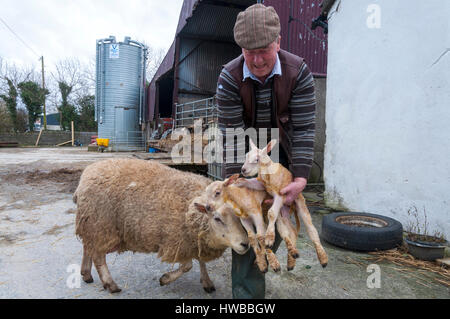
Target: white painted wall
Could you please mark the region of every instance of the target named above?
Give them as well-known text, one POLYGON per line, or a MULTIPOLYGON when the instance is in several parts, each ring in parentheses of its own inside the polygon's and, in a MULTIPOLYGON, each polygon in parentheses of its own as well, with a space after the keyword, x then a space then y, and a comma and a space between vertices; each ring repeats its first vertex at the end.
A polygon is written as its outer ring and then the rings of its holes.
POLYGON ((353 211, 367 212, 389 216, 399 220, 405 226, 408 221, 407 210, 416 207, 421 212, 426 211, 431 231, 441 231, 450 241, 450 14, 450 1, 428 0, 338 0, 329 16, 327 93, 326 112, 326 137, 324 169, 327 203, 333 205, 341 205, 353 211), (381 14, 380 28, 368 28, 367 20, 373 23, 372 11, 366 12, 371 4, 377 4, 381 14))

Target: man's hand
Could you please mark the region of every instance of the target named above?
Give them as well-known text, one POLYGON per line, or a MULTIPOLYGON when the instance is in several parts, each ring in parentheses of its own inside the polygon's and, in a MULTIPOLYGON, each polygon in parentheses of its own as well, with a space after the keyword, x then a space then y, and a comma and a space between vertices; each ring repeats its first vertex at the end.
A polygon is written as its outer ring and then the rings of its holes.
POLYGON ((280 194, 286 196, 285 199, 284 204, 289 206, 290 205, 294 202, 294 200, 298 198, 299 194, 303 191, 306 186, 307 182, 306 178, 299 177, 294 179, 294 181, 280 191, 280 194))
MULTIPOLYGON (((287 195, 285 199, 284 204, 290 206, 298 196, 304 189, 305 188, 307 183, 307 179, 299 177, 300 178, 295 178, 294 181, 280 191, 281 196, 282 195, 287 195)), ((272 204, 274 200, 270 199, 268 199, 263 202, 267 204, 272 204)))

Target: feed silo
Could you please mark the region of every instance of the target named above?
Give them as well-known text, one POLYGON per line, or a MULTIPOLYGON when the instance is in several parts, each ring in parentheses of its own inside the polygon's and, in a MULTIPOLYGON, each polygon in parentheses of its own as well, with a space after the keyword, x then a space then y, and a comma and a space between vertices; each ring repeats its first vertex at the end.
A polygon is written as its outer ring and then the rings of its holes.
POLYGON ((146 71, 147 47, 143 44, 126 37, 123 42, 116 42, 115 37, 111 36, 106 39, 96 40, 96 83, 95 106, 95 119, 98 124, 98 132, 99 138, 106 138, 110 140, 110 147, 112 151, 121 151, 144 150, 145 146, 144 135, 141 131, 140 126, 144 120, 145 77, 146 71))

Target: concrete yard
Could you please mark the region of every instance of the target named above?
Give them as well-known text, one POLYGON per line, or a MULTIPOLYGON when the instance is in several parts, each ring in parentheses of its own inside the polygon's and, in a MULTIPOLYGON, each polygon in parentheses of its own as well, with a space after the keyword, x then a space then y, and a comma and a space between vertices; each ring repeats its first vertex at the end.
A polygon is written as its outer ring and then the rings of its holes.
MULTIPOLYGON (((161 287, 158 280, 164 273, 172 269, 172 265, 160 262, 155 255, 125 253, 108 255, 107 260, 112 276, 122 290, 119 294, 111 294, 103 289, 95 269, 93 268, 94 283, 88 285, 82 281, 77 288, 78 275, 77 270, 81 263, 82 245, 74 233, 75 205, 72 201, 72 194, 76 187, 82 170, 89 164, 99 160, 114 157, 133 158, 133 153, 105 153, 87 152, 86 148, 0 148, 0 298, 112 298, 173 298, 177 299, 188 298, 231 298, 231 251, 227 250, 221 258, 207 264, 209 273, 217 291, 208 295, 201 287, 199 265, 195 261, 192 270, 170 285, 161 287)), ((399 271, 403 267, 388 263, 380 263, 380 288, 369 288, 368 278, 372 273, 366 268, 371 263, 362 259, 370 255, 340 249, 322 242, 329 256, 329 265, 323 270, 318 262, 311 242, 302 229, 298 242, 300 257, 294 270, 286 272, 286 249, 283 243, 277 253, 282 266, 282 273, 276 274, 270 271, 266 275, 266 298, 380 298, 384 299, 403 298, 450 298, 450 288, 430 279, 431 275, 417 270, 399 271)), ((314 223, 320 233, 322 215, 311 210, 314 223)), ((156 154, 163 163, 170 161, 164 155, 156 154)), ((150 155, 138 152, 138 156, 147 157, 150 155)))

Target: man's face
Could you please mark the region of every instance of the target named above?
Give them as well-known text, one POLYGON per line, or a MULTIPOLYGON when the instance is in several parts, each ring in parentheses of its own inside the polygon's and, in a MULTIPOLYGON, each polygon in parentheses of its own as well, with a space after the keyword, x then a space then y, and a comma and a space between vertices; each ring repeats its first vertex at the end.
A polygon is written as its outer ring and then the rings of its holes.
POLYGON ((275 65, 277 58, 277 54, 280 49, 280 37, 268 46, 264 48, 257 49, 251 50, 242 49, 243 54, 246 64, 248 68, 254 75, 260 79, 265 79, 272 71, 275 65))

